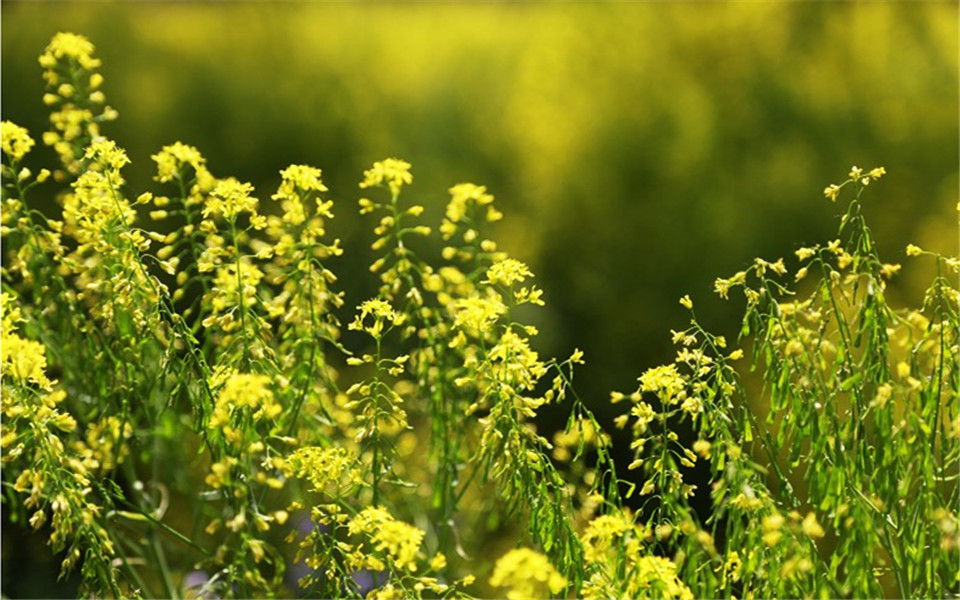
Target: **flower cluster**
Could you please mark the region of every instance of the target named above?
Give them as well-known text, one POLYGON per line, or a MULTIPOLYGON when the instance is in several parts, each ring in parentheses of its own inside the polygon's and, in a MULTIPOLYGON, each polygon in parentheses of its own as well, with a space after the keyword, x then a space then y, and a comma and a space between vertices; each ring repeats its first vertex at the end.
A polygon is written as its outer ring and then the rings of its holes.
POLYGON ((45 144, 53 147, 60 157, 67 171, 73 175, 79 174, 82 168, 83 153, 88 144, 99 137, 101 122, 114 120, 117 116, 116 111, 105 104, 105 95, 100 89, 103 83, 103 77, 97 70, 101 64, 100 60, 94 57, 94 46, 88 39, 80 35, 60 32, 54 36, 39 61, 44 70, 44 78, 48 90, 43 99, 46 105, 58 107, 51 114, 50 119, 53 129, 44 134, 43 139, 45 144))
POLYGON ((490 583, 494 587, 506 588, 505 597, 511 600, 521 600, 546 597, 559 594, 567 586, 567 580, 555 569, 546 556, 528 548, 519 548, 510 551, 496 561, 490 583))

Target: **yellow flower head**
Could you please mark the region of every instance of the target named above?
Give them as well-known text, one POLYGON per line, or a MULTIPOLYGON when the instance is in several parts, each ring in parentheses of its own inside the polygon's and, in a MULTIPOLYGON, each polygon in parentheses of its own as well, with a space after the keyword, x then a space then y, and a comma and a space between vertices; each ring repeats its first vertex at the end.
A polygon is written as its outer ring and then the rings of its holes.
POLYGON ((308 446, 297 449, 285 462, 283 470, 287 476, 294 476, 309 481, 314 491, 322 492, 329 483, 338 481, 343 473, 349 471, 356 462, 357 458, 349 453, 346 449, 337 447, 327 448, 316 446, 308 446))
POLYGON ((93 58, 94 46, 87 38, 81 35, 71 33, 59 32, 54 36, 39 60, 41 66, 48 69, 54 67, 59 60, 65 58, 72 59, 78 62, 83 69, 91 70, 101 66, 101 60, 93 58))
POLYGON ((528 548, 518 548, 508 552, 496 562, 490 581, 491 586, 507 588, 506 599, 515 600, 541 598, 559 594, 567 586, 567 580, 555 569, 546 556, 528 548))
POLYGON ((238 181, 232 178, 228 178, 217 183, 203 211, 203 217, 221 216, 228 221, 232 221, 242 212, 248 212, 255 216, 258 202, 257 198, 250 196, 254 189, 251 184, 238 181))
POLYGON ((26 129, 15 124, 9 121, 3 121, 0 124, 0 146, 2 146, 2 152, 8 156, 14 162, 20 161, 25 154, 29 152, 35 143, 26 129))
POLYGON ((833 202, 836 202, 841 188, 838 185, 832 184, 824 189, 824 194, 826 198, 833 202))
POLYGON ((241 304, 249 307, 253 304, 256 298, 257 287, 263 278, 263 273, 258 267, 247 260, 242 260, 239 264, 239 274, 237 263, 229 263, 219 268, 213 281, 214 287, 212 297, 212 304, 215 312, 221 312, 241 304))
POLYGON ((303 192, 313 191, 324 192, 329 190, 321 180, 321 170, 317 168, 306 165, 292 165, 280 172, 283 182, 279 194, 291 194, 294 190, 298 189, 303 192))
POLYGON ((595 517, 580 536, 584 547, 584 555, 587 562, 596 562, 605 559, 610 552, 615 556, 620 546, 616 543, 618 539, 634 531, 635 527, 633 521, 622 510, 614 513, 595 517))
POLYGON ((816 255, 817 246, 811 248, 809 247, 802 247, 794 252, 800 261, 805 261, 812 257, 816 255))
POLYGON ((22 338, 16 334, 9 334, 3 338, 1 363, 4 379, 9 376, 20 385, 32 384, 48 391, 52 385, 46 374, 47 363, 44 345, 38 342, 22 338))
POLYGON ((385 508, 378 506, 370 506, 363 510, 350 520, 348 524, 348 530, 351 535, 362 535, 368 537, 371 541, 376 552, 385 552, 398 568, 413 572, 417 570, 416 560, 418 555, 420 546, 424 537, 424 532, 416 527, 395 519, 385 508))
POLYGON ((475 296, 469 298, 459 299, 451 303, 450 307, 454 317, 454 328, 463 329, 474 335, 491 330, 492 325, 508 310, 498 296, 483 297, 475 296))
MULTIPOLYGON (((273 200, 280 201, 284 211, 284 221, 293 225, 298 225, 304 223, 307 217, 303 203, 310 195, 328 191, 321 179, 321 169, 305 165, 291 165, 281 172, 282 182, 277 192, 272 196, 273 200)), ((331 203, 325 202, 317 195, 317 213, 332 219, 330 209, 331 203)))
POLYGON ((451 223, 456 223, 462 220, 466 214, 469 204, 482 205, 489 205, 494 201, 494 197, 490 194, 488 194, 485 186, 480 186, 470 183, 464 183, 453 186, 448 190, 451 195, 451 199, 446 208, 446 217, 451 223))
POLYGON ((676 564, 666 558, 655 556, 644 556, 638 562, 631 586, 632 590, 630 597, 655 597, 689 599, 693 598, 692 592, 678 577, 676 564))
POLYGON ((382 335, 386 327, 399 325, 405 321, 405 314, 397 313, 389 303, 381 299, 375 298, 363 302, 359 307, 359 311, 354 320, 348 327, 353 330, 362 330, 377 338, 382 335), (373 321, 368 323, 368 317, 373 321))
POLYGON ((396 158, 390 158, 374 163, 372 168, 364 172, 364 179, 360 184, 361 189, 375 186, 379 186, 386 183, 394 196, 398 195, 403 185, 412 183, 411 165, 407 162, 396 158))
POLYGON ((113 140, 101 139, 93 142, 86 150, 84 158, 94 161, 109 171, 112 176, 119 177, 119 171, 130 162, 124 149, 120 148, 113 140))
POLYGON ((641 391, 657 393, 662 398, 668 401, 676 396, 685 386, 685 382, 674 364, 671 364, 649 369, 639 378, 641 391))
POLYGON ((208 425, 212 429, 222 429, 230 443, 238 444, 243 440, 231 426, 238 411, 253 412, 253 419, 258 420, 263 418, 274 419, 282 412, 282 406, 276 401, 271 387, 272 381, 269 375, 241 373, 234 371, 225 371, 216 375, 215 379, 223 381, 215 399, 214 410, 208 425))
POLYGON ((164 146, 161 151, 151 157, 157 163, 157 173, 155 180, 161 182, 168 182, 180 176, 184 167, 191 166, 200 178, 201 173, 206 174, 206 160, 196 148, 178 141, 171 145, 164 146))
POLYGON ((493 285, 502 285, 506 287, 510 287, 515 283, 522 282, 529 277, 533 277, 533 273, 529 269, 527 265, 515 259, 507 258, 492 265, 487 271, 487 279, 482 282, 493 285))

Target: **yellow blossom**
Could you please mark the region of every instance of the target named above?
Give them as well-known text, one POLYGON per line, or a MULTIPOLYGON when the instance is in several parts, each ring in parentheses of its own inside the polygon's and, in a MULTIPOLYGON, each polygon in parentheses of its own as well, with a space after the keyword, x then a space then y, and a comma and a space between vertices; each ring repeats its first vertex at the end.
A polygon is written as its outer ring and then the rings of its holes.
POLYGON ((823 193, 827 198, 833 202, 836 202, 841 188, 838 185, 832 184, 825 188, 823 193))
POLYGON ((208 425, 212 429, 223 428, 229 441, 237 444, 241 441, 238 437, 231 435, 233 419, 237 412, 247 408, 255 420, 276 418, 282 410, 282 406, 275 400, 271 387, 272 381, 268 375, 240 373, 235 370, 217 374, 217 378, 224 382, 216 394, 213 413, 208 425))
POLYGON ((892 278, 895 275, 899 272, 901 268, 901 264, 882 264, 880 271, 882 276, 888 279, 892 278))
POLYGON ((397 567, 412 572, 417 570, 416 559, 425 533, 416 527, 397 520, 384 508, 379 506, 370 506, 361 511, 348 522, 348 530, 351 535, 362 535, 368 537, 371 541, 376 552, 386 552, 388 556, 397 567))
POLYGON ((289 456, 284 464, 283 470, 287 476, 294 476, 309 481, 314 491, 323 492, 329 483, 338 481, 343 473, 349 471, 358 459, 343 448, 325 448, 317 446, 306 446, 298 449, 289 456))
POLYGON ((634 531, 635 526, 633 521, 622 510, 613 513, 596 517, 588 525, 580 537, 584 547, 584 557, 587 562, 595 562, 606 559, 611 551, 616 556, 617 548, 616 541, 624 535, 634 531))
POLYGON ((374 337, 380 337, 384 331, 386 326, 400 325, 406 319, 404 314, 396 312, 389 303, 381 299, 370 299, 362 303, 354 320, 349 326, 350 329, 365 331, 374 337), (372 322, 368 322, 368 317, 372 317, 372 322))
POLYGON ((510 551, 496 561, 490 583, 493 587, 506 588, 505 597, 511 600, 522 600, 540 598, 558 594, 567 586, 567 580, 555 569, 546 556, 527 548, 519 548, 510 551))
POLYGON ((526 278, 534 276, 527 266, 517 259, 507 258, 493 264, 487 271, 487 279, 482 282, 494 285, 502 285, 506 287, 511 287, 514 283, 523 282, 526 278))
POLYGON ((253 191, 253 186, 248 183, 240 182, 233 178, 229 178, 218 182, 214 188, 202 212, 204 217, 219 216, 228 221, 233 221, 242 212, 255 214, 258 200, 250 195, 253 191))
POLYGON ((668 403, 675 401, 677 394, 685 388, 685 382, 674 364, 647 369, 639 379, 642 392, 652 392, 656 393, 668 403))
POLYGON ((360 184, 360 188, 366 188, 374 186, 378 186, 386 183, 394 196, 398 195, 403 185, 412 183, 411 165, 407 162, 399 159, 389 158, 375 163, 372 168, 364 172, 364 179, 360 184))
POLYGON ((816 516, 812 511, 806 515, 801 524, 802 531, 811 538, 822 538, 825 534, 824 530, 817 520, 816 516))
POLYGON ((242 260, 238 263, 230 263, 222 266, 218 269, 213 281, 214 286, 211 292, 211 302, 214 312, 222 312, 228 309, 242 304, 247 307, 255 303, 257 288, 264 276, 261 270, 254 264, 247 260, 242 260))
POLYGON ((201 174, 209 175, 206 169, 206 160, 195 147, 178 142, 171 145, 164 146, 159 153, 151 156, 152 160, 157 164, 157 173, 155 180, 161 182, 168 182, 182 175, 184 166, 192 167, 199 180, 201 174))
POLYGON ((446 219, 452 223, 456 223, 462 220, 467 212, 468 206, 472 204, 481 205, 488 205, 492 203, 494 199, 493 195, 488 194, 485 186, 480 186, 470 183, 461 183, 450 188, 451 199, 446 208, 446 219))
POLYGON ((306 221, 307 216, 303 203, 308 197, 314 196, 317 204, 317 213, 323 216, 332 217, 328 204, 315 194, 328 191, 321 179, 321 169, 304 165, 291 165, 281 172, 282 182, 277 192, 272 196, 273 200, 280 201, 284 212, 283 220, 293 225, 299 225, 306 221))
POLYGON ((59 59, 66 58, 75 60, 83 69, 90 70, 101 66, 101 61, 92 57, 95 47, 85 36, 69 33, 59 32, 54 36, 39 60, 41 66, 49 69, 55 65, 59 59))
POLYGON ((476 334, 488 331, 492 326, 507 309, 498 296, 482 297, 475 296, 456 300, 450 304, 450 309, 453 313, 454 319, 454 327, 466 330, 471 333, 476 334))
POLYGON ((709 458, 712 445, 711 443, 705 440, 698 440, 693 443, 692 447, 693 451, 699 455, 703 458, 709 458))
POLYGON ((21 160, 25 154, 29 152, 35 143, 26 129, 15 124, 9 121, 2 121, 0 124, 0 145, 3 153, 10 157, 13 162, 17 162, 21 160))

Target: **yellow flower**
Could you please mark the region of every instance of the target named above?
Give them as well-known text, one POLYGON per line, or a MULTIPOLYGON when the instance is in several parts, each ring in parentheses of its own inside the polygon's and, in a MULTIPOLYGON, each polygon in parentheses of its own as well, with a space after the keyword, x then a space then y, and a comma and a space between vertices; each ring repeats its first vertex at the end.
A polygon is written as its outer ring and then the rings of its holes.
POLYGON ((258 286, 264 276, 261 270, 255 265, 246 260, 242 260, 239 264, 239 276, 237 263, 229 263, 219 268, 213 282, 214 286, 211 292, 211 303, 215 312, 221 312, 241 304, 247 307, 251 306, 255 301, 258 286))
POLYGON ((446 218, 452 223, 456 223, 462 220, 466 215, 469 204, 484 205, 489 205, 494 201, 494 197, 490 194, 488 194, 485 186, 480 186, 470 183, 463 183, 454 186, 448 190, 451 195, 451 199, 446 208, 446 218))
POLYGON ((294 476, 309 481, 314 491, 323 492, 329 483, 338 481, 343 473, 349 471, 358 459, 343 448, 325 448, 317 446, 306 446, 298 449, 289 456, 284 464, 283 471, 288 476, 294 476))
POLYGON ((9 121, 3 121, 0 124, 0 146, 2 146, 2 152, 10 157, 13 162, 20 161, 26 153, 28 153, 35 144, 34 140, 30 137, 27 130, 9 121))
POLYGON ((214 188, 208 201, 202 212, 204 217, 220 216, 228 221, 232 221, 242 212, 248 212, 255 216, 258 200, 250 195, 253 191, 253 186, 248 183, 240 182, 233 178, 229 178, 218 182, 214 188))
POLYGON ((637 418, 637 422, 635 426, 641 432, 645 431, 647 425, 655 419, 656 414, 651 406, 648 403, 640 401, 631 410, 631 414, 637 418))
POLYGON ((397 520, 384 508, 379 506, 371 506, 364 509, 350 520, 348 524, 348 530, 351 535, 362 535, 369 538, 373 544, 374 551, 385 552, 398 568, 413 572, 417 570, 416 559, 425 533, 416 527, 397 520))
POLYGON ((817 520, 816 516, 813 512, 809 512, 801 523, 801 530, 811 538, 822 538, 825 534, 824 530, 817 520))
POLYGON ((506 588, 506 598, 513 600, 535 599, 558 594, 567 586, 567 581, 553 566, 547 557, 535 551, 525 548, 519 548, 510 551, 496 562, 490 581, 491 586, 506 588))
POLYGON ((833 202, 836 202, 841 188, 838 185, 832 184, 824 189, 824 196, 833 202))
POLYGON ((700 414, 703 410, 702 400, 696 396, 688 396, 683 402, 680 409, 693 416, 700 414))
POLYGON ((669 403, 674 399, 679 392, 683 390, 685 386, 685 382, 674 364, 672 364, 648 369, 639 379, 642 392, 652 392, 657 393, 669 403))
POLYGON ((482 282, 493 285, 502 285, 506 287, 510 287, 515 283, 522 282, 527 278, 534 275, 525 264, 515 259, 507 258, 492 265, 487 271, 487 279, 482 282))
POLYGON ((365 331, 374 337, 380 337, 385 329, 385 325, 395 326, 404 322, 405 314, 397 313, 389 303, 381 299, 375 298, 363 302, 359 307, 359 311, 354 320, 348 327, 352 330, 365 331), (366 322, 368 317, 372 317, 371 323, 366 322))
POLYGON ((90 70, 101 66, 101 61, 92 57, 95 47, 85 36, 69 33, 59 32, 52 39, 46 48, 45 52, 39 59, 41 66, 49 69, 56 65, 59 59, 66 58, 76 60, 83 69, 90 70))
POLYGON ((125 165, 130 164, 130 160, 127 156, 125 151, 121 148, 112 140, 100 139, 92 143, 85 151, 85 158, 93 160, 104 167, 109 169, 112 175, 119 177, 119 172, 125 165))
POLYGON ((275 399, 271 388, 272 380, 268 375, 240 373, 236 371, 226 371, 215 374, 215 379, 223 381, 222 387, 218 390, 208 427, 212 429, 223 429, 230 443, 238 444, 243 440, 234 434, 231 425, 235 414, 243 409, 255 411, 252 416, 255 421, 264 418, 273 419, 282 411, 282 407, 275 399))
POLYGON ((201 172, 209 175, 206 170, 206 160, 195 147, 184 144, 178 141, 171 145, 164 146, 159 153, 151 156, 152 160, 157 163, 157 174, 154 179, 159 182, 167 182, 181 176, 183 167, 188 166, 193 168, 199 179, 201 172))
POLYGON ((612 514, 602 515, 595 518, 590 522, 580 537, 584 547, 584 557, 587 562, 596 562, 605 559, 609 552, 616 554, 618 547, 615 543, 617 539, 635 530, 634 522, 623 511, 618 511, 612 514))
POLYGON ((907 256, 915 257, 923 254, 924 250, 921 248, 913 244, 909 244, 906 249, 907 256))
POLYGON ((693 443, 692 447, 693 451, 699 455, 703 458, 709 458, 712 445, 709 441, 703 440, 698 440, 693 443))
POLYGON ((732 277, 727 279, 717 278, 714 283, 715 292, 724 299, 728 299, 729 290, 733 287, 744 284, 746 280, 746 272, 740 271, 732 277))
POLYGON ((895 275, 901 270, 901 264, 882 264, 880 271, 882 276, 888 279, 892 278, 895 275))
POLYGON ((14 333, 4 335, 2 342, 2 375, 12 377, 14 381, 20 385, 31 384, 49 390, 52 385, 46 374, 46 350, 43 344, 32 340, 25 339, 14 333))
POLYGON ((485 298, 477 296, 455 300, 449 305, 454 317, 454 327, 466 330, 471 333, 476 334, 489 331, 492 326, 507 309, 498 296, 492 296, 485 298))
POLYGON ((412 183, 411 165, 407 162, 399 159, 389 158, 375 163, 372 168, 364 172, 364 179, 360 184, 360 188, 366 188, 374 186, 378 186, 386 183, 394 196, 398 195, 403 185, 412 183))
POLYGON ((685 295, 679 301, 681 305, 690 310, 692 310, 693 306, 693 303, 689 296, 690 295, 685 295))
POLYGON ((443 569, 447 566, 447 559, 443 553, 438 553, 430 560, 430 566, 431 570, 437 571, 443 569))
MULTIPOLYGON (((304 222, 307 216, 304 209, 303 202, 312 194, 328 191, 321 179, 321 169, 304 165, 291 165, 281 172, 282 182, 277 192, 272 196, 273 200, 281 201, 281 205, 284 211, 283 221, 294 225, 298 225, 304 222)), ((329 212, 329 206, 317 195, 317 213, 329 217, 333 216, 329 212)))

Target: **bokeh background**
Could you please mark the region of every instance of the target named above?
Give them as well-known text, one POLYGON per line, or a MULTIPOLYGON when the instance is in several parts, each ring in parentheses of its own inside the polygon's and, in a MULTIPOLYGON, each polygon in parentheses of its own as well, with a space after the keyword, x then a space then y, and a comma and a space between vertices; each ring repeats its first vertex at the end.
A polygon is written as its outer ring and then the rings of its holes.
MULTIPOLYGON (((539 351, 565 357, 576 346, 587 353, 576 379, 581 396, 600 407, 612 390, 632 391, 642 370, 672 360, 669 329, 684 327, 688 316, 676 300, 689 292, 704 323, 735 338, 737 307, 712 295, 712 281, 745 267, 756 256, 788 258, 802 245, 833 239, 840 209, 823 198, 822 188, 845 178, 850 166, 885 166, 889 175, 869 189, 867 214, 888 262, 904 262, 907 242, 954 255, 958 252, 957 206, 960 121, 957 2, 429 3, 346 3, 4 2, 2 9, 2 115, 40 136, 47 124, 37 57, 55 31, 73 31, 91 37, 102 60, 107 100, 122 116, 103 131, 127 149, 133 163, 126 171, 132 193, 156 189, 150 155, 176 139, 197 146, 207 157, 213 174, 251 181, 265 200, 279 184, 278 171, 293 162, 322 167, 338 217, 330 228, 347 249, 338 269, 351 306, 376 289, 367 272, 370 223, 356 216, 357 183, 371 162, 394 155, 413 163, 415 181, 406 198, 427 205, 427 219, 437 225, 451 185, 466 181, 487 185, 506 215, 493 234, 503 249, 531 264, 548 306, 531 317, 541 329, 539 351)), ((890 291, 895 301, 917 302, 930 274, 917 267, 906 270, 890 291)), ((4 537, 4 578, 9 583, 19 551, 4 537)), ((53 153, 40 148, 32 159, 52 163, 53 153)))

